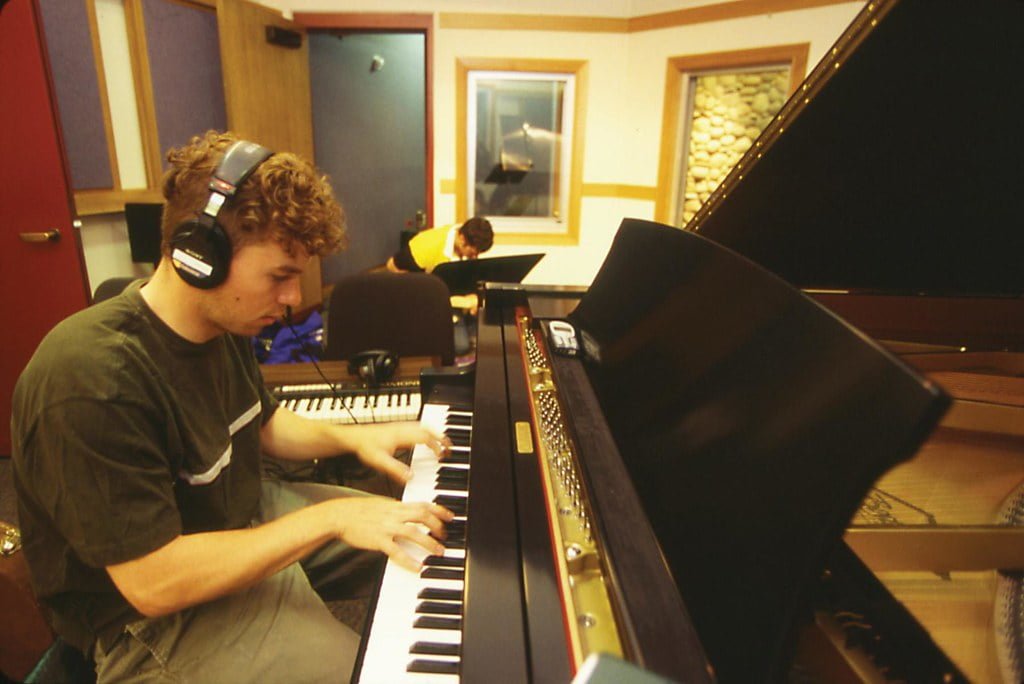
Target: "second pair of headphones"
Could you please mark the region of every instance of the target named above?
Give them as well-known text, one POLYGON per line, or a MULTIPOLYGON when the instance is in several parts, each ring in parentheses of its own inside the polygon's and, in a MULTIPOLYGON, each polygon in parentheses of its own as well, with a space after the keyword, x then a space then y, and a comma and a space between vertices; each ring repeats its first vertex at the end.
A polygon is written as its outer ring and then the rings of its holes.
POLYGON ((232 255, 232 247, 229 237, 217 220, 221 210, 234 198, 239 186, 274 152, 258 144, 246 141, 236 141, 225 153, 214 172, 209 184, 210 193, 204 208, 197 217, 184 222, 177 227, 170 240, 170 256, 174 269, 185 282, 202 289, 211 289, 224 282, 229 272, 232 255))
POLYGON ((349 359, 348 369, 350 374, 358 376, 371 387, 375 387, 393 376, 398 366, 398 358, 396 354, 383 350, 372 350, 357 353, 349 359))

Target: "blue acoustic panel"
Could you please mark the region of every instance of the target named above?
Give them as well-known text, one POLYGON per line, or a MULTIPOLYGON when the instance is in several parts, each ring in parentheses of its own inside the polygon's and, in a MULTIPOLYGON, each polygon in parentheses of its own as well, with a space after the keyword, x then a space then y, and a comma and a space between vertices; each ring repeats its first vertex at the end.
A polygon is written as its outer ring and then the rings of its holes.
POLYGON ((212 11, 165 0, 145 0, 142 4, 160 148, 162 152, 185 143, 193 136, 209 129, 225 130, 227 124, 216 14, 212 11))
POLYGON ((71 176, 72 190, 113 189, 113 177, 104 122, 104 114, 90 32, 90 23, 85 0, 40 0, 44 29, 65 149, 71 176))

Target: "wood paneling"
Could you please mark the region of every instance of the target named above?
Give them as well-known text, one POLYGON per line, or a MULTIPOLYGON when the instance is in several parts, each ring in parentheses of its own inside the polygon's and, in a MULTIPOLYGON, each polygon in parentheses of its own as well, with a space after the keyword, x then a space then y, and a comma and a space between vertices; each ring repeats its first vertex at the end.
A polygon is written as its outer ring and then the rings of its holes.
MULTIPOLYGON (((278 12, 243 0, 218 0, 217 8, 228 127, 242 137, 256 141, 274 150, 291 151, 313 160, 312 112, 307 41, 304 29, 297 23, 285 20, 278 12), (265 32, 268 24, 303 34, 300 48, 281 47, 267 42, 265 32)), ((321 272, 319 259, 313 258, 302 277, 303 308, 322 302, 321 272)))
POLYGON ((228 125, 235 133, 276 150, 288 150, 312 159, 314 154, 312 132, 311 100, 308 64, 308 46, 303 28, 296 23, 283 19, 279 12, 242 0, 218 0, 217 8, 228 125), (266 41, 265 31, 268 24, 303 34, 302 46, 293 49, 270 44, 266 41))

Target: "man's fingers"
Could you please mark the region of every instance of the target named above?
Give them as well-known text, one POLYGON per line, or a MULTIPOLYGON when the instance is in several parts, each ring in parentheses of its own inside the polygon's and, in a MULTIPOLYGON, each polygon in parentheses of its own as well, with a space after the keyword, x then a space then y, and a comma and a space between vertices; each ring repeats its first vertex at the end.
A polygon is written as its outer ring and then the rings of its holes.
POLYGON ((440 555, 444 553, 445 547, 433 537, 425 533, 419 526, 413 525, 405 525, 405 529, 400 533, 402 538, 419 546, 434 555, 440 555))
POLYGON ((405 503, 408 512, 403 517, 403 522, 426 527, 428 532, 439 538, 445 536, 445 524, 454 518, 454 513, 448 509, 438 504, 425 502, 405 503))
POLYGON ((393 539, 383 545, 381 549, 388 557, 391 560, 409 571, 418 573, 423 564, 416 560, 408 553, 393 539))

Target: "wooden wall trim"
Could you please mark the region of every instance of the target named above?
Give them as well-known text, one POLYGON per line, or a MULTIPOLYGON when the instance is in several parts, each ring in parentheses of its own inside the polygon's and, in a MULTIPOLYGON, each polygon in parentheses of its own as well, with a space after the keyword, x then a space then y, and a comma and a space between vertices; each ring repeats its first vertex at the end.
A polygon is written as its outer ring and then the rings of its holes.
POLYGON ((658 187, 650 186, 621 184, 615 183, 584 183, 582 189, 583 197, 600 197, 652 201, 657 199, 658 187))
MULTIPOLYGON (((658 189, 654 186, 634 185, 615 183, 591 183, 583 182, 581 188, 581 196, 589 198, 596 198, 600 197, 652 201, 656 201, 658 189)), ((455 178, 447 178, 439 180, 439 194, 452 195, 456 194, 457 182, 455 178)))
POLYGON ((790 69, 789 95, 795 92, 806 76, 810 47, 809 42, 740 50, 687 55, 669 58, 667 65, 661 130, 662 136, 659 151, 659 164, 655 220, 667 224, 673 223, 677 180, 676 155, 680 132, 680 101, 685 73, 721 69, 728 69, 777 64, 788 64, 790 69))
POLYGON ((755 16, 772 13, 801 10, 847 3, 852 0, 733 0, 733 1, 636 17, 629 19, 629 32, 638 32, 755 16))
POLYGON ((629 20, 625 18, 597 17, 562 15, 537 15, 494 13, 463 13, 441 12, 439 16, 439 27, 443 29, 500 30, 619 33, 629 33, 629 20))
POLYGON ((128 39, 135 85, 139 119, 139 126, 148 186, 155 187, 159 185, 162 174, 162 155, 160 147, 156 112, 143 9, 141 0, 125 0, 125 17, 128 29, 128 39))
POLYGON ((126 202, 138 202, 161 203, 165 201, 159 189, 153 188, 148 189, 116 190, 91 190, 74 192, 74 203, 77 216, 83 216, 112 213, 122 213, 126 202))
POLYGON ((111 174, 112 186, 114 190, 120 189, 121 185, 120 174, 116 150, 111 112, 104 65, 102 54, 98 22, 95 4, 95 0, 90 0, 86 4, 88 16, 93 58, 97 76, 97 81, 103 117, 103 124, 107 142, 107 150, 111 174))
POLYGON ((376 13, 307 12, 294 12, 293 21, 307 29, 341 29, 364 30, 385 29, 397 31, 425 31, 433 28, 433 15, 418 13, 396 13, 392 14, 376 13))
POLYGON ((705 6, 627 18, 607 17, 591 17, 579 15, 535 15, 496 13, 471 13, 439 12, 439 27, 443 29, 500 30, 524 30, 574 32, 633 33, 789 11, 793 11, 847 3, 853 0, 734 0, 705 6))

